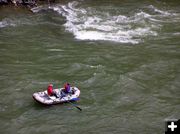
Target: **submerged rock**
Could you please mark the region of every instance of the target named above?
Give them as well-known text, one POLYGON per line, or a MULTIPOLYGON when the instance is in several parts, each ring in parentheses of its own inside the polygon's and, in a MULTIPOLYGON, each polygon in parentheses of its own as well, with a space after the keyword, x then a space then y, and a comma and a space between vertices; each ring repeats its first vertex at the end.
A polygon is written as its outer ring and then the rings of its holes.
POLYGON ((0 4, 8 4, 10 0, 0 0, 0 4))
POLYGON ((0 5, 6 5, 4 4, 8 5, 6 4, 12 4, 16 6, 23 5, 27 6, 31 6, 32 7, 38 5, 36 3, 38 2, 35 0, 0 0, 0 5))

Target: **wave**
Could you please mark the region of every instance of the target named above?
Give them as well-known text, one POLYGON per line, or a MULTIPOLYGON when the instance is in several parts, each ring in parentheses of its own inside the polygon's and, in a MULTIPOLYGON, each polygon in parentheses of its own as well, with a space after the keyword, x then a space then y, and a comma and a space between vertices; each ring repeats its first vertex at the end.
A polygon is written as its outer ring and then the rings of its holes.
POLYGON ((56 25, 56 23, 51 23, 53 22, 44 21, 40 16, 39 18, 35 17, 34 18, 30 16, 25 17, 27 18, 14 18, 16 17, 12 18, 14 17, 10 18, 4 18, 4 19, 0 21, 0 28, 11 27, 16 27, 24 25, 27 26, 34 26, 43 24, 56 25))
POLYGON ((0 28, 9 27, 14 27, 24 25, 33 25, 34 24, 31 19, 23 18, 18 19, 20 18, 6 18, 1 21, 0 22, 0 28))
POLYGON ((153 10, 154 13, 157 13, 164 16, 177 16, 179 14, 175 13, 172 13, 168 11, 164 11, 159 9, 152 5, 148 5, 150 6, 146 7, 152 10, 153 10))
POLYGON ((124 43, 139 44, 137 43, 143 42, 143 39, 150 36, 156 36, 158 35, 158 31, 161 27, 161 24, 159 24, 159 18, 160 20, 164 17, 176 15, 176 14, 165 11, 160 10, 155 7, 151 5, 147 7, 145 7, 149 9, 154 11, 153 12, 152 14, 148 12, 141 10, 129 16, 127 15, 117 14, 113 14, 108 11, 108 9, 102 11, 96 8, 90 7, 86 8, 82 8, 79 2, 74 1, 64 5, 56 5, 48 7, 38 7, 31 10, 34 12, 38 12, 42 10, 46 10, 50 9, 56 12, 65 17, 66 21, 65 25, 64 23, 65 30, 72 33, 76 39, 83 40, 103 40, 124 43), (156 16, 158 15, 159 17, 156 16))
POLYGON ((2 28, 10 26, 16 26, 16 24, 11 21, 13 20, 7 19, 2 19, 4 20, 0 21, 0 28, 2 28))

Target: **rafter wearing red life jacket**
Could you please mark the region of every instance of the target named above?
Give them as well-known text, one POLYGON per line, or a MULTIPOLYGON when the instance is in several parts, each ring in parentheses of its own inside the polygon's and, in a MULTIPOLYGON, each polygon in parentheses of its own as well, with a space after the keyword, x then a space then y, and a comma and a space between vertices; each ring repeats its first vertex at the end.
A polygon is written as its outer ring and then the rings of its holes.
POLYGON ((47 88, 48 95, 50 96, 54 95, 53 89, 53 85, 51 84, 49 84, 47 88))

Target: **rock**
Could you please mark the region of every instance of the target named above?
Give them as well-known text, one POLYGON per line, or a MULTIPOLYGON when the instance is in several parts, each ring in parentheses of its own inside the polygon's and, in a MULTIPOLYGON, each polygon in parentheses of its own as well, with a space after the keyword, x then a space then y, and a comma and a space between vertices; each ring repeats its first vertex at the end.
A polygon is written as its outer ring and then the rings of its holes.
POLYGON ((0 0, 0 4, 8 4, 9 3, 8 0, 0 0))
MULTIPOLYGON (((37 4, 40 0, 0 0, 0 5, 6 5, 10 4, 8 5, 12 4, 16 6, 19 6, 24 5, 28 7, 32 7, 30 8, 37 6, 37 4)), ((41 0, 43 1, 46 3, 47 3, 47 0, 41 0)))

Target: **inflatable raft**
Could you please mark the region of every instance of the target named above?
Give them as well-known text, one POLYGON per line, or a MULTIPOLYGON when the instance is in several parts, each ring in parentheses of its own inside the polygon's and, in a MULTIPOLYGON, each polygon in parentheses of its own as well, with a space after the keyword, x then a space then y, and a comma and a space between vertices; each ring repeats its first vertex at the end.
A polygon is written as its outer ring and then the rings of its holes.
POLYGON ((46 91, 38 92, 37 92, 33 94, 33 98, 38 102, 42 104, 49 105, 57 104, 62 103, 68 102, 71 101, 77 101, 79 100, 80 90, 76 87, 71 87, 71 93, 65 94, 63 91, 64 88, 56 89, 54 89, 54 91, 56 94, 56 96, 49 96, 47 92, 47 89, 46 91))

